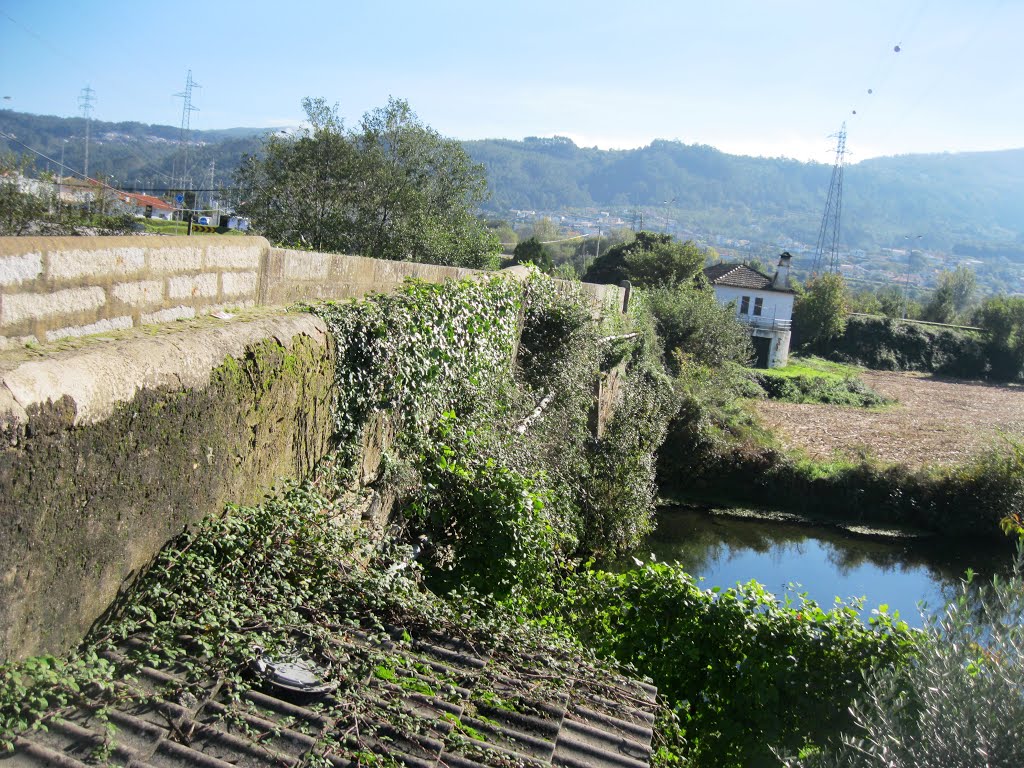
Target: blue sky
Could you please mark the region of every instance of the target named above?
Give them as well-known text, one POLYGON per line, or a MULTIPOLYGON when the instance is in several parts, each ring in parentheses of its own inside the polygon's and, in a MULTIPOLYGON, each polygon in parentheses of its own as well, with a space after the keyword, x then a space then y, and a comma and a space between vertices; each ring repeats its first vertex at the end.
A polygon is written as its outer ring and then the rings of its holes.
POLYGON ((1017 0, 857 0, 715 0, 668 2, 429 2, 271 2, 167 4, 88 0, 0 0, 0 106, 21 112, 77 116, 79 92, 88 84, 95 90, 94 118, 180 125, 186 72, 202 86, 193 92, 193 129, 294 126, 302 121, 301 99, 309 95, 336 102, 349 123, 393 96, 407 99, 423 120, 447 136, 466 139, 566 135, 582 145, 621 148, 642 146, 657 138, 712 145, 728 152, 829 161, 835 131, 847 121, 852 162, 879 155, 1024 147, 1024 3, 1017 0))

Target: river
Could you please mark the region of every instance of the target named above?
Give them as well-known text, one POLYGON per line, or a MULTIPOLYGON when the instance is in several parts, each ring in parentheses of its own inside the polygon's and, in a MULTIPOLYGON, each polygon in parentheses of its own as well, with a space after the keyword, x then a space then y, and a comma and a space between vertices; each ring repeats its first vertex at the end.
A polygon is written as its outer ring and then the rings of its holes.
MULTIPOLYGON (((657 529, 632 556, 643 560, 653 555, 659 561, 678 562, 692 575, 703 578, 703 587, 727 587, 754 579, 778 596, 803 592, 825 608, 836 598, 865 597, 865 617, 882 603, 913 627, 923 625, 919 606, 923 601, 931 612, 941 608, 949 596, 955 594, 968 567, 984 578, 1009 570, 1013 549, 1009 543, 951 541, 947 538, 894 538, 854 535, 833 527, 741 517, 684 507, 667 507, 659 512, 657 529)), ((632 567, 632 557, 619 567, 632 567)))

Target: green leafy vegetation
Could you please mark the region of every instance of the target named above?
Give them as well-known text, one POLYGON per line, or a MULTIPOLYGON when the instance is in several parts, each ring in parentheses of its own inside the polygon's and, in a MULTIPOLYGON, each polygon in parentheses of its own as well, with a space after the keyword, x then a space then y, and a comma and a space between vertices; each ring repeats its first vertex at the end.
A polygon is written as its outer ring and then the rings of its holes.
POLYGON ((1024 716, 1024 555, 1019 549, 1009 578, 996 577, 988 584, 976 585, 970 574, 945 608, 927 616, 923 634, 912 657, 902 665, 877 667, 867 674, 862 691, 850 711, 854 725, 842 738, 842 746, 814 752, 791 765, 856 768, 883 765, 898 768, 915 768, 919 766, 1018 765, 1024 763, 1024 752, 1019 729, 1024 716))
POLYGON ((836 338, 841 336, 845 330, 849 308, 849 297, 846 285, 841 275, 834 273, 826 273, 811 278, 797 295, 793 312, 793 331, 794 343, 801 347, 820 353, 836 338))
POLYGON ((365 114, 357 130, 347 130, 336 110, 321 99, 304 99, 303 104, 310 126, 294 136, 269 135, 258 155, 247 155, 235 174, 238 210, 250 218, 254 229, 280 244, 326 252, 351 253, 374 258, 413 261, 481 268, 494 266, 501 246, 474 213, 487 192, 483 167, 472 163, 458 142, 446 139, 420 121, 406 101, 391 99, 386 106, 365 114))
POLYGON ((632 665, 655 681, 661 694, 673 703, 687 742, 686 757, 698 766, 775 765, 773 751, 823 743, 851 724, 846 707, 863 692, 862 669, 889 667, 905 660, 914 649, 914 639, 903 623, 883 613, 863 624, 859 604, 832 606, 828 611, 802 596, 793 604, 781 602, 756 582, 724 590, 705 590, 677 566, 657 563, 640 564, 625 573, 584 570, 569 582, 560 607, 577 636, 601 655, 632 665))
POLYGON ((901 465, 885 465, 867 456, 857 460, 816 461, 782 451, 774 437, 760 426, 752 412, 742 406, 742 397, 752 394, 746 370, 727 367, 715 369, 691 363, 683 366, 678 380, 684 394, 683 405, 672 422, 659 458, 659 486, 663 495, 738 505, 763 505, 766 498, 780 508, 833 520, 907 525, 952 536, 1000 537, 1000 519, 1024 512, 1024 447, 1010 439, 962 466, 914 469, 901 465))
POLYGON ((984 336, 978 332, 929 326, 885 318, 867 317, 850 317, 847 322, 844 333, 832 341, 827 352, 829 358, 877 370, 918 371, 972 379, 985 379, 990 369, 984 336))
POLYGON ((891 403, 888 399, 869 388, 859 377, 856 368, 816 358, 790 358, 789 364, 783 368, 760 370, 752 369, 748 374, 752 382, 761 389, 764 397, 796 403, 817 403, 867 408, 879 407, 891 403))

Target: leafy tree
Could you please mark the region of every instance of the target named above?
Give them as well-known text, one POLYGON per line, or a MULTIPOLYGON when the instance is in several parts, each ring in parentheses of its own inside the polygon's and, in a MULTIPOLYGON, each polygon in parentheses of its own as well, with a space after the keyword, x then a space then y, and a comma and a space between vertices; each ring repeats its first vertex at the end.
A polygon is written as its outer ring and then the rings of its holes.
POLYGON ((988 354, 992 376, 999 379, 1012 381, 1024 376, 1024 298, 1016 297, 997 296, 987 299, 975 314, 974 321, 988 332, 988 354))
POLYGON ((794 334, 801 345, 822 351, 829 341, 841 335, 845 329, 846 320, 849 310, 849 300, 847 288, 844 280, 840 274, 827 273, 812 278, 797 297, 793 317, 794 334))
POLYGON ((513 254, 513 259, 514 263, 519 264, 532 263, 544 272, 549 274, 553 268, 552 259, 544 245, 535 237, 532 237, 519 243, 515 248, 513 254))
POLYGON ((700 364, 717 367, 728 361, 746 364, 752 356, 750 333, 738 320, 733 307, 719 304, 710 288, 696 286, 689 281, 683 283, 654 287, 645 292, 645 299, 654 317, 657 331, 664 342, 666 356, 670 362, 676 359, 675 350, 680 350, 700 364))
POLYGON ((20 180, 26 168, 26 160, 19 160, 12 154, 0 157, 0 235, 21 235, 26 233, 33 223, 45 215, 48 208, 46 201, 39 196, 22 191, 20 187, 20 180))
POLYGON ((877 291, 876 296, 881 314, 891 318, 899 318, 903 316, 903 312, 907 305, 903 291, 897 286, 893 285, 887 285, 877 291))
POLYGON ((235 176, 239 208, 251 219, 253 227, 275 241, 291 246, 352 253, 382 259, 400 259, 474 267, 494 266, 499 248, 497 239, 474 214, 474 209, 487 195, 483 168, 471 162, 459 143, 445 138, 421 122, 405 101, 390 99, 387 105, 364 115, 357 129, 347 131, 336 109, 321 99, 306 99, 302 102, 310 125, 294 138, 273 134, 264 141, 262 153, 245 157, 235 176))
POLYGON ((951 323, 963 316, 970 307, 977 291, 977 283, 975 273, 970 269, 961 265, 954 272, 944 271, 940 276, 939 285, 929 302, 925 305, 922 315, 925 320, 942 323, 951 323))
POLYGON ((679 242, 667 234, 642 231, 636 234, 635 240, 611 248, 593 263, 584 275, 584 281, 599 283, 617 283, 627 279, 639 286, 651 286, 682 282, 693 278, 703 267, 707 253, 691 241, 679 242))

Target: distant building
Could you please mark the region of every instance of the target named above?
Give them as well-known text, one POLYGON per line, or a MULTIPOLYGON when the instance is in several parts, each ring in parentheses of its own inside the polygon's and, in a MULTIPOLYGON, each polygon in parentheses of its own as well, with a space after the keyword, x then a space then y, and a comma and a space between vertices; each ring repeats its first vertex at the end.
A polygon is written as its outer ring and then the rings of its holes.
POLYGON ((771 277, 741 263, 721 263, 705 268, 704 274, 715 293, 717 299, 722 305, 735 304, 738 319, 750 328, 758 367, 771 368, 783 367, 787 364, 792 322, 792 315, 795 293, 790 284, 790 268, 791 254, 785 252, 781 254, 775 275, 771 277))
POLYGON ((123 192, 115 190, 118 201, 133 215, 138 217, 155 218, 171 220, 175 210, 173 206, 161 199, 153 196, 136 193, 123 192))

